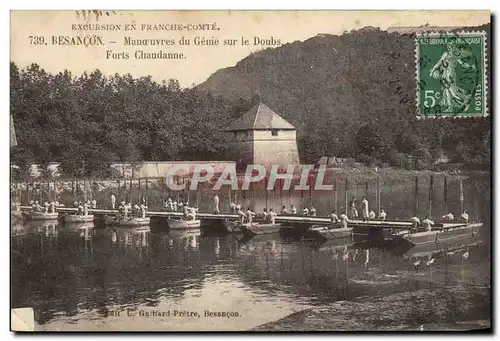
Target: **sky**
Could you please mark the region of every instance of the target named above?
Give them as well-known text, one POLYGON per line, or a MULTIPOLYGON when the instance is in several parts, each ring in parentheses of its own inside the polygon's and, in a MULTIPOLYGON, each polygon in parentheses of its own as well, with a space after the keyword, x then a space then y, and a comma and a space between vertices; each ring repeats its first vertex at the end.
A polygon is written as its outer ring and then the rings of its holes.
POLYGON ((254 38, 279 40, 283 43, 306 40, 319 34, 341 34, 345 31, 371 26, 383 29, 398 27, 417 27, 423 25, 452 27, 477 26, 490 22, 490 12, 486 11, 132 11, 117 11, 109 16, 103 15, 96 21, 95 16, 77 16, 76 11, 11 11, 11 44, 10 59, 21 67, 36 63, 49 72, 56 73, 66 69, 77 75, 97 69, 106 74, 131 74, 135 77, 151 75, 156 81, 178 79, 182 87, 188 87, 202 82, 219 69, 233 66, 251 53, 273 46, 254 45, 254 38), (141 25, 168 24, 194 25, 205 24, 210 28, 215 22, 217 30, 199 31, 155 31, 141 30, 141 25), (54 37, 91 37, 97 35, 102 39, 103 45, 85 47, 53 44, 54 37), (134 55, 138 49, 147 53, 163 51, 185 54, 185 59, 169 60, 134 59, 134 55), (157 46, 149 47, 125 46, 125 36, 134 39, 155 39, 174 40, 175 46, 157 46), (121 31, 89 31, 73 30, 73 25, 86 24, 112 24, 121 25, 121 31), (222 45, 224 39, 237 39, 237 46, 195 46, 193 41, 196 36, 208 39, 218 39, 222 45), (191 46, 178 46, 179 39, 183 36, 192 40, 191 46), (124 31, 125 24, 136 24, 137 31, 124 31), (241 46, 242 36, 251 42, 248 46, 241 46), (43 37, 46 44, 35 44, 41 40, 34 37, 43 37), (128 53, 129 59, 115 58, 128 53))

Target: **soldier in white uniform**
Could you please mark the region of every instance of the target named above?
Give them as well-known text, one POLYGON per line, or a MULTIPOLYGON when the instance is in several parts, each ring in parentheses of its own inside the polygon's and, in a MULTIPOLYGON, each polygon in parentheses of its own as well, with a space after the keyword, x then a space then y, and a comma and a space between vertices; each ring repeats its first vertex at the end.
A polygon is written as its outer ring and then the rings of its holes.
POLYGON ((422 221, 422 227, 427 231, 431 231, 434 224, 434 222, 427 217, 422 221))
POLYGON ((111 206, 113 210, 115 209, 116 199, 113 193, 111 195, 111 206))
POLYGON ((275 224, 275 219, 277 215, 273 210, 271 207, 269 210, 268 217, 269 221, 273 224, 275 224))
POLYGON ((214 210, 214 214, 218 214, 220 213, 219 206, 219 200, 220 202, 218 195, 216 194, 215 193, 213 198, 214 210))
POLYGON ((334 224, 335 224, 340 221, 339 218, 335 212, 335 210, 333 210, 330 216, 331 220, 331 223, 334 224))
POLYGON ((246 212, 246 216, 247 216, 248 223, 252 223, 253 218, 254 214, 249 207, 246 212))

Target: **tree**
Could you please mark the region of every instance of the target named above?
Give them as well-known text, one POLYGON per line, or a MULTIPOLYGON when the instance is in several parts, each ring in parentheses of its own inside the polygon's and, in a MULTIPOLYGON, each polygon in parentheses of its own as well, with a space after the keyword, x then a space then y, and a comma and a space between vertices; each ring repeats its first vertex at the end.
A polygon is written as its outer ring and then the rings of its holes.
MULTIPOLYGON (((64 176, 95 176, 109 173, 109 165, 114 162, 160 160, 223 160, 227 144, 224 127, 247 110, 260 99, 296 127, 300 157, 303 162, 316 162, 322 155, 364 159, 368 162, 387 162, 396 167, 403 165, 403 159, 417 154, 421 167, 433 167, 433 160, 443 154, 453 159, 489 168, 491 122, 489 118, 450 120, 416 120, 414 97, 416 91, 414 77, 408 68, 414 63, 414 36, 410 34, 389 33, 376 28, 348 32, 339 36, 321 35, 311 39, 253 53, 239 62, 235 67, 217 71, 204 83, 192 88, 182 88, 175 78, 157 82, 151 76, 135 78, 128 74, 107 76, 98 70, 76 76, 66 70, 50 75, 35 63, 22 70, 12 62, 10 66, 10 111, 15 123, 19 150, 10 157, 12 163, 21 165, 24 152, 33 156, 33 163, 60 162, 64 176), (254 97, 258 88, 259 98, 254 97)), ((108 15, 107 11, 90 14, 108 15)), ((480 28, 490 32, 489 25, 480 28)), ((85 12, 85 20, 89 19, 89 12, 85 12)))
POLYGON ((385 156, 390 146, 388 139, 384 135, 384 134, 376 124, 372 123, 370 124, 366 124, 361 127, 356 135, 356 141, 358 150, 362 153, 372 157, 375 157, 380 159, 385 156))

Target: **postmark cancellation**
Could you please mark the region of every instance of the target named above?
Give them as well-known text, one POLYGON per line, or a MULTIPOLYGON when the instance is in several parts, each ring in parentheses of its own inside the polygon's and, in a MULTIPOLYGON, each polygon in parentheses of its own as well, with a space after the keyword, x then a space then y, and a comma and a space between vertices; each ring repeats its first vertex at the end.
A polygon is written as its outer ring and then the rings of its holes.
POLYGON ((436 32, 418 33, 416 37, 416 58, 417 106, 418 118, 452 118, 481 117, 488 116, 487 95, 488 87, 486 69, 486 32, 482 31, 470 32, 436 32))

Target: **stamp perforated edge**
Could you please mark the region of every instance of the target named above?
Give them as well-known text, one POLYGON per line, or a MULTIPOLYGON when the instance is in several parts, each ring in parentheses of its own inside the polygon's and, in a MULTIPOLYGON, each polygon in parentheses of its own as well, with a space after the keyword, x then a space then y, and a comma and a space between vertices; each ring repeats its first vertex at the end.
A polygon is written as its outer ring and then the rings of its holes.
POLYGON ((417 119, 455 119, 480 118, 489 116, 488 107, 488 95, 487 60, 488 57, 486 52, 488 48, 487 35, 485 31, 470 30, 472 31, 461 30, 463 31, 447 32, 439 32, 435 31, 423 32, 417 32, 415 39, 415 64, 416 74, 415 78, 416 86, 416 105, 417 119), (483 77, 484 99, 484 107, 483 114, 481 115, 472 116, 466 113, 458 113, 451 116, 425 116, 420 113, 420 93, 419 89, 420 69, 419 65, 420 53, 418 38, 424 36, 444 36, 454 36, 481 35, 483 38, 483 77))

